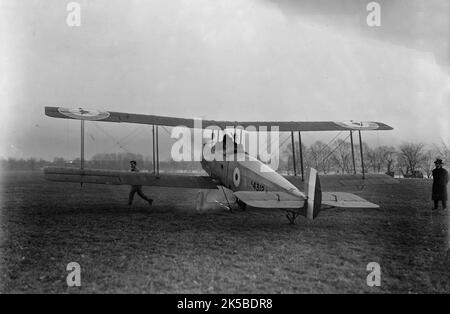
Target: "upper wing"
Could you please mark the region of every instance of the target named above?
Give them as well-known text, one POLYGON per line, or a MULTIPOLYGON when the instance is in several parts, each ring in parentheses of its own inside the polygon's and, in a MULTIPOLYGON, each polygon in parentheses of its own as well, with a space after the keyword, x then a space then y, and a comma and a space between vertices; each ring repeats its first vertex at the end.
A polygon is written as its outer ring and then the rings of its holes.
POLYGON ((285 192, 268 192, 246 191, 238 191, 233 194, 240 200, 249 206, 259 208, 267 208, 288 209, 292 208, 297 209, 303 208, 306 200, 291 195, 285 192))
POLYGON ((169 126, 184 126, 190 128, 205 128, 209 126, 216 126, 222 129, 239 126, 244 128, 248 131, 256 131, 261 127, 278 127, 280 131, 332 131, 355 130, 392 130, 393 128, 383 123, 377 122, 362 122, 346 121, 342 122, 324 121, 268 121, 264 122, 232 121, 200 120, 196 119, 189 119, 150 115, 103 111, 92 110, 79 108, 71 109, 60 107, 45 107, 45 114, 50 117, 59 118, 74 119, 91 120, 109 122, 145 124, 169 126))
POLYGON ((196 176, 169 174, 160 174, 158 177, 151 173, 108 170, 92 169, 86 169, 82 170, 78 168, 52 167, 46 167, 44 170, 45 179, 52 181, 65 182, 90 183, 102 184, 123 185, 139 185, 148 186, 173 187, 207 189, 215 189, 218 187, 209 176, 196 176))
POLYGON ((379 206, 364 199, 356 195, 350 193, 342 192, 322 192, 322 204, 330 205, 334 207, 355 208, 379 208, 379 206))

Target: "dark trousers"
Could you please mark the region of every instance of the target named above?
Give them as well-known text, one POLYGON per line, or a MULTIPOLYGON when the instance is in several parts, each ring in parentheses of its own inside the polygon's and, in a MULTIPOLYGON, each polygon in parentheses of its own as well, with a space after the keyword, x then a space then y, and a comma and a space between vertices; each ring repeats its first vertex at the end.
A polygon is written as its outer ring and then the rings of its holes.
MULTIPOLYGON (((434 200, 434 209, 438 209, 438 206, 439 200, 434 200)), ((443 208, 445 209, 447 206, 446 207, 446 202, 445 200, 441 200, 443 208)))
POLYGON ((128 204, 130 205, 132 204, 135 193, 136 193, 143 199, 149 202, 152 199, 150 199, 143 193, 142 188, 141 186, 131 186, 131 189, 129 193, 129 199, 128 204))

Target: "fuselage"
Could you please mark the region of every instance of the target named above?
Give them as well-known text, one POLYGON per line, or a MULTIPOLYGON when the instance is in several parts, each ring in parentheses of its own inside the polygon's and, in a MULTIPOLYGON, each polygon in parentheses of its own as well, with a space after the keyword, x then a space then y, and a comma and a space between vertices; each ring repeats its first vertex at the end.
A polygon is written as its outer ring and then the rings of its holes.
POLYGON ((271 168, 256 158, 249 155, 243 151, 242 145, 235 145, 228 149, 222 149, 222 141, 213 146, 215 147, 210 146, 210 150, 206 149, 215 155, 215 159, 208 154, 204 155, 201 163, 203 168, 213 179, 217 180, 220 184, 233 191, 254 191, 263 192, 268 191, 277 192, 282 191, 298 197, 305 198, 305 195, 291 183, 271 168))

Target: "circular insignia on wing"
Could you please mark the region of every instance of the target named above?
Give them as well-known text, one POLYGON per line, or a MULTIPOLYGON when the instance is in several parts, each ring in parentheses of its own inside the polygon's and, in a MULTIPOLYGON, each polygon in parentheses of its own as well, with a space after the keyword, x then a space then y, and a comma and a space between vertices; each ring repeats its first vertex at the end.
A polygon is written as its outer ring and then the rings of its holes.
POLYGON ((59 107, 58 110, 60 113, 71 118, 83 120, 102 120, 107 118, 110 116, 109 112, 89 109, 79 108, 67 108, 59 107))
POLYGON ((233 172, 233 182, 235 187, 238 187, 240 183, 240 171, 238 167, 236 167, 233 172))
POLYGON ((351 120, 350 121, 336 122, 335 123, 346 128, 348 128, 356 130, 375 130, 379 128, 379 126, 377 123, 373 122, 358 122, 351 120))

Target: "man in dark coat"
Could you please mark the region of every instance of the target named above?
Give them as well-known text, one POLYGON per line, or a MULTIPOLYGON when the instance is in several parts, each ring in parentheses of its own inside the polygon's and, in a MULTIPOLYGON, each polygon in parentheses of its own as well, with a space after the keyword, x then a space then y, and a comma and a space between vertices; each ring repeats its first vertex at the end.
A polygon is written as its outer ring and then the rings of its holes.
POLYGON ((447 184, 449 180, 448 174, 447 170, 442 167, 442 159, 436 159, 435 164, 436 168, 432 172, 433 179, 432 192, 432 199, 434 202, 434 209, 438 209, 438 204, 439 200, 442 201, 443 209, 446 209, 447 195, 447 184))
MULTIPOLYGON (((130 205, 132 204, 135 193, 137 193, 140 197, 148 202, 150 206, 152 205, 153 201, 154 200, 149 198, 143 193, 142 188, 142 186, 140 185, 132 185, 129 194, 129 198, 128 205, 130 205)), ((130 171, 133 172, 139 172, 139 170, 137 167, 137 162, 133 160, 131 161, 130 162, 130 171)))

